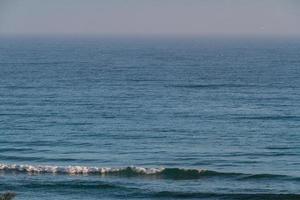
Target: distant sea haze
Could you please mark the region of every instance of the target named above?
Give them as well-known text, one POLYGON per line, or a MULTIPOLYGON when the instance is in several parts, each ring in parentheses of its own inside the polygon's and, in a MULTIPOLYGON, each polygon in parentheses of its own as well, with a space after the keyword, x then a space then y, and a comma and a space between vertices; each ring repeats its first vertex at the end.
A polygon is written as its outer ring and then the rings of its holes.
POLYGON ((300 199, 300 62, 300 43, 298 39, 228 38, 175 38, 143 37, 69 38, 49 37, 29 38, 11 38, 0 38, 0 193, 11 190, 17 194, 17 199, 49 200, 98 199, 161 199, 254 200, 261 199, 284 200, 300 199))

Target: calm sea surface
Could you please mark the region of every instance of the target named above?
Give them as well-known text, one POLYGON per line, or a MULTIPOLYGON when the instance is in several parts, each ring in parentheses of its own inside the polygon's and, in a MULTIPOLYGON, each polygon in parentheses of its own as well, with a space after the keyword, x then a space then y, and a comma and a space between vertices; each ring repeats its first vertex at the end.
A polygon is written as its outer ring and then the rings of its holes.
POLYGON ((163 39, 106 38, 101 39, 41 38, 1 38, 0 43, 0 193, 8 190, 17 192, 17 199, 23 200, 128 199, 163 199, 252 200, 268 199, 277 200, 300 199, 300 40, 292 39, 163 39))

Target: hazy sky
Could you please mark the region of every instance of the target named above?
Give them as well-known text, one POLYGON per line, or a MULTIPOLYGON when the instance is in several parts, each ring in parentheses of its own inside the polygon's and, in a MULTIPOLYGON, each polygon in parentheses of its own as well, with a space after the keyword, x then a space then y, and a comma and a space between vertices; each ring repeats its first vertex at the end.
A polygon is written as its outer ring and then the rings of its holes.
POLYGON ((84 35, 134 34, 143 35, 206 35, 214 34, 215 35, 293 35, 300 36, 300 0, 0 0, 0 34, 61 34, 84 35))

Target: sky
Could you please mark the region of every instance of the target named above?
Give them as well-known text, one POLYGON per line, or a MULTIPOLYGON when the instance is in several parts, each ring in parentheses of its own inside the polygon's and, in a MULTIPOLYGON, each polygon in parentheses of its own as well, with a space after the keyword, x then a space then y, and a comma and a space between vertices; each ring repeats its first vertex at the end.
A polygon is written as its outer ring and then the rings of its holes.
POLYGON ((260 35, 267 36, 271 35, 288 36, 300 36, 300 0, 0 0, 0 35, 260 35))

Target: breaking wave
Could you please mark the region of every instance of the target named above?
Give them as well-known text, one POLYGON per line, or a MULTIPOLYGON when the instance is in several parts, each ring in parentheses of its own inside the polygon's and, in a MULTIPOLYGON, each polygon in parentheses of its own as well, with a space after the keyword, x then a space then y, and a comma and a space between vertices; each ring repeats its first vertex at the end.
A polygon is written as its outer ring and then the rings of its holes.
POLYGON ((48 173, 61 174, 77 175, 78 174, 86 174, 97 175, 95 174, 104 175, 119 175, 130 176, 147 175, 151 176, 152 175, 171 177, 178 178, 192 178, 192 177, 196 178, 203 175, 213 173, 209 171, 204 169, 191 169, 169 168, 148 168, 132 166, 130 167, 121 167, 117 168, 107 167, 99 167, 77 166, 65 166, 67 167, 62 166, 40 165, 29 165, 7 164, 0 164, 0 171, 5 172, 31 173, 42 174, 48 173))
POLYGON ((62 166, 40 165, 29 165, 7 164, 0 164, 0 172, 20 173, 41 174, 51 174, 74 175, 107 175, 130 176, 140 176, 153 177, 165 179, 197 179, 205 177, 231 177, 236 178, 241 180, 252 179, 293 179, 298 181, 300 179, 297 177, 292 177, 283 175, 269 174, 249 174, 226 172, 220 172, 203 169, 197 169, 175 168, 162 168, 164 167, 156 168, 137 167, 135 166, 114 168, 110 167, 99 167, 77 166, 62 166))

